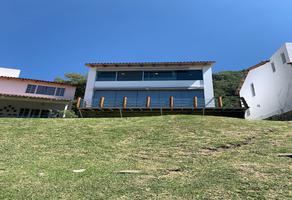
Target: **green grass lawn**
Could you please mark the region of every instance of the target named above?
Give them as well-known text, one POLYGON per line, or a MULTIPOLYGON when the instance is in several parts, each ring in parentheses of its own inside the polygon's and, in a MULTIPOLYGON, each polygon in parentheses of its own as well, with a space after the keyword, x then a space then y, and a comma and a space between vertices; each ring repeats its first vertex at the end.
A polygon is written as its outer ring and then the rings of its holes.
POLYGON ((161 117, 149 117, 114 119, 0 119, 0 199, 172 199, 292 199, 292 159, 287 157, 278 157, 279 153, 292 153, 292 122, 283 122, 261 121, 252 122, 239 119, 212 117, 190 116, 165 116, 161 117), (139 170, 135 173, 120 173, 124 170, 139 170))

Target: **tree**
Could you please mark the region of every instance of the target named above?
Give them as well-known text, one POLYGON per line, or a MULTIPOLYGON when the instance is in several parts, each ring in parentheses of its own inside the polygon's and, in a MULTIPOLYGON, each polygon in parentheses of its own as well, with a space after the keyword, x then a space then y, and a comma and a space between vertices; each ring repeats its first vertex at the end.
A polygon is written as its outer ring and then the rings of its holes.
POLYGON ((69 73, 65 74, 65 79, 59 77, 55 78, 55 80, 56 82, 72 84, 72 85, 76 86, 76 89, 75 98, 80 97, 84 98, 85 90, 86 86, 87 76, 79 73, 69 73))
POLYGON ((244 71, 224 71, 213 74, 214 91, 215 97, 222 96, 224 100, 224 106, 229 107, 234 107, 238 106, 239 98, 237 93, 236 92, 240 84, 240 82, 244 74, 244 71))

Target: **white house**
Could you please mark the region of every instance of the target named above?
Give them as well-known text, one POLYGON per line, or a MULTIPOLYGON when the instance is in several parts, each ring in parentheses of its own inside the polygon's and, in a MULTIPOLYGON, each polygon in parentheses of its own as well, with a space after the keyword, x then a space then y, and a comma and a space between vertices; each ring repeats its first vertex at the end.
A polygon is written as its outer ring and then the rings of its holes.
POLYGON ((123 98, 127 96, 127 107, 138 108, 144 108, 146 104, 146 99, 151 97, 151 108, 161 108, 169 106, 169 98, 173 96, 174 102, 174 107, 193 107, 194 97, 197 97, 199 107, 214 107, 214 97, 212 77, 212 69, 213 61, 205 61, 201 62, 157 62, 135 63, 90 63, 85 65, 89 67, 84 103, 85 107, 99 107, 101 98, 104 97, 104 107, 113 108, 122 108, 123 98))
POLYGON ((55 110, 58 111, 65 111, 70 106, 71 102, 74 98, 75 92, 75 86, 70 85, 66 84, 48 81, 39 80, 23 78, 19 78, 20 70, 4 68, 0 68, 0 117, 48 117, 51 111, 55 110))
POLYGON ((292 43, 286 43, 268 60, 260 63, 252 67, 247 70, 241 86, 239 92, 240 96, 244 98, 250 108, 246 112, 245 118, 250 119, 265 119, 273 117, 281 116, 285 115, 286 117, 292 110, 292 43))

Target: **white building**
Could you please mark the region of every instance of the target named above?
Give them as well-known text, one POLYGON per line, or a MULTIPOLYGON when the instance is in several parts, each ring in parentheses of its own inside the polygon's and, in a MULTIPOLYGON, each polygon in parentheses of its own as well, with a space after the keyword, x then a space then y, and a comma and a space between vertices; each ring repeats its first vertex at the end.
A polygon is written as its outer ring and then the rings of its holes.
POLYGON ((292 111, 292 43, 286 43, 268 60, 260 63, 248 69, 242 82, 242 85, 239 92, 241 97, 244 97, 247 103, 250 108, 246 112, 246 119, 266 119, 272 117, 287 115, 292 111))
POLYGON ((146 103, 146 98, 151 98, 151 108, 158 108, 169 107, 169 98, 173 96, 174 102, 174 107, 193 107, 194 97, 198 97, 198 107, 214 107, 214 97, 212 77, 212 69, 213 61, 207 61, 205 62, 162 62, 140 63, 96 63, 86 64, 89 68, 89 70, 84 101, 87 107, 99 107, 101 97, 104 97, 104 107, 113 108, 122 108, 123 97, 127 97, 127 107, 138 108, 144 108, 146 103))
POLYGON ((70 85, 66 84, 48 81, 38 80, 23 78, 19 78, 20 70, 4 68, 0 68, 0 117, 48 117, 51 111, 55 110, 58 111, 65 111, 70 106, 71 102, 74 98, 75 92, 75 86, 70 85))

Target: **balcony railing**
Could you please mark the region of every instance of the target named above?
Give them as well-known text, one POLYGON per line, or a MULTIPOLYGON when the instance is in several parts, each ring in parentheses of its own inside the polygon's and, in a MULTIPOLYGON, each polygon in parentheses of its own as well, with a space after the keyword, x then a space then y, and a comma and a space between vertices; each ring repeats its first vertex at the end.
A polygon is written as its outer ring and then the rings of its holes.
POLYGON ((91 108, 94 109, 164 109, 168 108, 173 109, 194 109, 207 108, 205 107, 212 108, 242 108, 247 106, 244 100, 238 96, 220 97, 209 99, 195 97, 191 98, 175 98, 172 96, 165 100, 160 100, 153 98, 149 96, 144 99, 132 99, 127 97, 119 98, 108 98, 102 97, 98 99, 94 99, 90 102, 80 98, 78 98, 77 103, 77 107, 81 109, 91 108))

